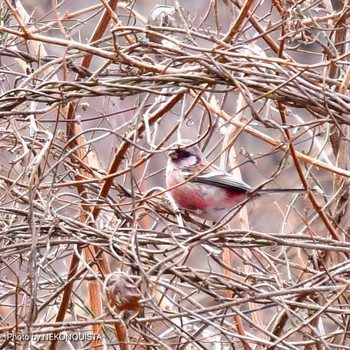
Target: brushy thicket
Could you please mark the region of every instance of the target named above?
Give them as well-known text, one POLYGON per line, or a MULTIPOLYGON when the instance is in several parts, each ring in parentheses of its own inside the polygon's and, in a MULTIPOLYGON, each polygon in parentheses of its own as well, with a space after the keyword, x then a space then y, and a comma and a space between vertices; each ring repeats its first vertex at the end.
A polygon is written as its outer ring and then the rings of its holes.
POLYGON ((1 194, 0 287, 0 341, 3 349, 216 349, 306 349, 349 349, 349 315, 349 126, 350 122, 348 22, 348 2, 308 1, 265 1, 215 0, 168 2, 171 7, 157 8, 149 14, 156 3, 139 1, 45 2, 33 9, 29 2, 3 0, 0 14, 1 82, 0 105, 1 194), (214 224, 197 219, 176 208, 165 188, 164 173, 168 149, 179 137, 196 140, 209 160, 254 186, 306 188, 304 194, 253 197, 232 210, 228 220, 214 224))

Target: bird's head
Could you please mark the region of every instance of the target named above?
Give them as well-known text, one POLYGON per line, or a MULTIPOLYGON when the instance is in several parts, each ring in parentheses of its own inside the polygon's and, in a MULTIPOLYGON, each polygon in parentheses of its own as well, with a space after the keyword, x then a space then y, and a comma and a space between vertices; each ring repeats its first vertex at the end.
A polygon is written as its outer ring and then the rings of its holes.
POLYGON ((169 158, 168 159, 168 163, 171 167, 184 170, 201 165, 206 161, 201 151, 197 145, 190 145, 194 142, 190 140, 183 140, 175 144, 173 148, 168 154, 169 158))

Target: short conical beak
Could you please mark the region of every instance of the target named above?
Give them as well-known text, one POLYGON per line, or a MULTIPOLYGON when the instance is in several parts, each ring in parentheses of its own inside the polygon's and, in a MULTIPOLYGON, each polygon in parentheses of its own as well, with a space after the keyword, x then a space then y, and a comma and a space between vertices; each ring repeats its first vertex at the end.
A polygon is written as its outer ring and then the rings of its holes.
POLYGON ((178 158, 178 152, 174 150, 170 151, 168 154, 169 158, 171 158, 173 160, 177 160, 178 158))

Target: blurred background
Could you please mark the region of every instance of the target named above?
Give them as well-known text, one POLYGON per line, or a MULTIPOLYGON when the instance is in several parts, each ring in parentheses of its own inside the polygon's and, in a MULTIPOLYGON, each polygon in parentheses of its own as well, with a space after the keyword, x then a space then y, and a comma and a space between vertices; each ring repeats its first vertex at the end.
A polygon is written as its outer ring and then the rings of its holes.
POLYGON ((348 259, 350 252, 348 240, 348 127, 349 121, 347 24, 348 8, 344 2, 312 1, 174 1, 68 1, 3 1, 1 5, 0 186, 1 190, 0 303, 0 337, 3 348, 98 349, 327 349, 349 347, 348 324, 348 259), (177 211, 164 185, 167 154, 173 143, 184 138, 196 141, 209 160, 255 188, 306 188, 304 193, 254 196, 233 209, 226 221, 214 223, 177 211), (29 335, 28 339, 10 338, 8 334, 29 335), (47 335, 63 335, 59 341, 47 335), (71 334, 81 336, 79 340, 68 338, 71 334))

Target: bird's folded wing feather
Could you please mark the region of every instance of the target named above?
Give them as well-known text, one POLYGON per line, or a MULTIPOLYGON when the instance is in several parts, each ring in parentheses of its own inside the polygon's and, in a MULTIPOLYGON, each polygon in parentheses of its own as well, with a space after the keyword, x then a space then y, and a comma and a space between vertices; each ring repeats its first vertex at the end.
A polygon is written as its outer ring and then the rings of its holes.
MULTIPOLYGON (((218 172, 203 172, 190 181, 219 187, 222 188, 241 192, 244 193, 249 192, 253 189, 244 182, 240 180, 235 179, 233 176, 228 173, 218 172)), ((185 179, 190 178, 193 174, 187 173, 189 174, 185 174, 185 179)))

